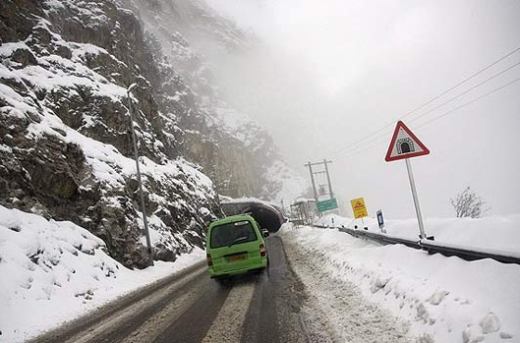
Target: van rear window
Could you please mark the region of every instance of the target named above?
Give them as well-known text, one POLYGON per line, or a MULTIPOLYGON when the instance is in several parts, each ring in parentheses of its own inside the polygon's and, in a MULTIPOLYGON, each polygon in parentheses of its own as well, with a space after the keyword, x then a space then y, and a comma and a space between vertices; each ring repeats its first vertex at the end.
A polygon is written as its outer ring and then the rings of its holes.
POLYGON ((212 228, 211 232, 210 243, 210 248, 216 248, 254 241, 257 240, 257 236, 253 227, 248 220, 244 221, 237 222, 219 225, 212 228))

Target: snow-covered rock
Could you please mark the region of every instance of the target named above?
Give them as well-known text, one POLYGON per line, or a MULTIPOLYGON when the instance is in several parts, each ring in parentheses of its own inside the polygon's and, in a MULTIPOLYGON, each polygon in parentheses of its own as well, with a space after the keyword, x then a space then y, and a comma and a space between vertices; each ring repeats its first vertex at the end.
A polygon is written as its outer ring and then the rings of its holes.
POLYGON ((133 2, 110 0, 81 1, 77 0, 22 1, 0 1, 2 17, 0 28, 0 176, 0 205, 38 213, 57 220, 69 220, 85 228, 103 240, 110 255, 127 266, 144 267, 150 262, 142 240, 142 211, 148 214, 156 259, 171 261, 177 256, 203 244, 204 228, 218 210, 214 184, 220 193, 232 196, 243 195, 276 199, 284 186, 278 177, 283 172, 272 172, 274 163, 280 166, 275 148, 266 132, 225 104, 212 86, 209 68, 201 56, 192 49, 192 41, 208 35, 227 47, 239 46, 247 39, 224 18, 204 14, 207 9, 198 2, 155 1, 138 8, 133 2), (138 143, 146 206, 141 210, 133 151, 131 125, 135 129, 138 143), (155 19, 154 27, 144 24, 154 12, 153 4, 161 8, 163 15, 155 19), (183 13, 184 20, 171 20, 167 13, 183 13), (129 97, 133 104, 134 121, 130 122, 129 97), (135 83, 130 96, 126 89, 135 83))
POLYGON ((109 256, 104 242, 86 230, 70 222, 49 220, 40 216, 0 206, 0 332, 0 342, 20 342, 41 332, 95 308, 106 302, 203 259, 205 255, 203 251, 197 248, 188 255, 183 255, 174 263, 156 262, 154 267, 143 270, 130 270, 109 256))

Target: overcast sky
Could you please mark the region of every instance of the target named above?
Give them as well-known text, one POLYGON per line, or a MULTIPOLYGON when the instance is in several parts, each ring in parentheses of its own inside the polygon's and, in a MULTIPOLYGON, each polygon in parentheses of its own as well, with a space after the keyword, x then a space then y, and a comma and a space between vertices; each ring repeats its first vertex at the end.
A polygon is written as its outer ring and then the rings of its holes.
POLYGON ((351 198, 364 196, 371 214, 381 208, 389 218, 412 217, 414 212, 404 161, 386 163, 384 158, 395 122, 400 117, 430 149, 431 155, 412 159, 422 209, 426 217, 454 215, 448 199, 469 185, 492 207, 488 214, 520 213, 520 81, 430 123, 428 121, 496 88, 520 77, 520 66, 515 67, 450 103, 432 111, 428 111, 520 61, 520 51, 499 63, 477 77, 416 112, 408 113, 452 86, 520 46, 520 0, 373 1, 311 0, 207 0, 212 6, 258 36, 260 43, 254 50, 240 56, 226 56, 218 61, 218 77, 229 100, 260 123, 271 133, 287 162, 305 176, 304 162, 327 158, 335 161, 331 168, 334 190, 346 207, 351 198), (368 139, 356 145, 359 140, 377 130, 376 139, 368 139))

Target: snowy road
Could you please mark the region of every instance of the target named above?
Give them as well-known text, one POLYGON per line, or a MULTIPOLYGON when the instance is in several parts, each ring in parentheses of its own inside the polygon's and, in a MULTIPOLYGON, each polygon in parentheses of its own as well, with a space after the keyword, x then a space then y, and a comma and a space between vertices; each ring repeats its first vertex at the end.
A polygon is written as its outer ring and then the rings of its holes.
POLYGON ((171 280, 166 280, 160 285, 143 290, 142 294, 131 299, 123 299, 104 307, 95 313, 58 330, 36 339, 37 342, 282 342, 407 342, 405 326, 393 320, 376 308, 366 303, 353 286, 345 284, 340 288, 329 286, 332 279, 320 272, 320 267, 309 262, 292 244, 286 244, 287 252, 280 237, 275 236, 267 239, 271 263, 268 271, 262 274, 242 277, 223 287, 208 277, 205 265, 198 264, 171 280))

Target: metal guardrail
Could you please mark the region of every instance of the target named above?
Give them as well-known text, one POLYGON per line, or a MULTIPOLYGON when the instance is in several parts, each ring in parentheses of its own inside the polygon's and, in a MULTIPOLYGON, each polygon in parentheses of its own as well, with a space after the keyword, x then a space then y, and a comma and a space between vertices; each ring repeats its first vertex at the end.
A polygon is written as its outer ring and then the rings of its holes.
POLYGON ((488 258, 504 263, 509 263, 520 264, 520 256, 509 256, 497 251, 481 249, 469 249, 467 248, 449 244, 426 240, 413 240, 371 232, 360 229, 354 229, 343 227, 332 227, 317 225, 313 225, 314 227, 325 228, 334 228, 358 238, 364 238, 372 240, 382 244, 402 244, 408 247, 416 249, 424 250, 431 254, 439 253, 445 256, 456 256, 465 260, 470 261, 488 258))

